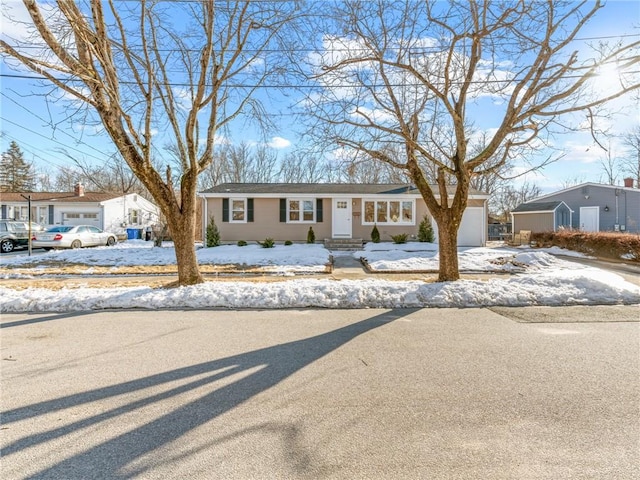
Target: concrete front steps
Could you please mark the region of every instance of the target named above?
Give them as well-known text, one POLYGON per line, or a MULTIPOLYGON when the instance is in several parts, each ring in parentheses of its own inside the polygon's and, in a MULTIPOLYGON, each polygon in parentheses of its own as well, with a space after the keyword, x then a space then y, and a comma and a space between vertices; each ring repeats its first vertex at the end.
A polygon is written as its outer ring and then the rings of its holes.
POLYGON ((340 238, 334 238, 328 239, 327 237, 324 241, 324 247, 329 250, 334 251, 353 251, 362 250, 363 246, 363 238, 350 239, 340 238))

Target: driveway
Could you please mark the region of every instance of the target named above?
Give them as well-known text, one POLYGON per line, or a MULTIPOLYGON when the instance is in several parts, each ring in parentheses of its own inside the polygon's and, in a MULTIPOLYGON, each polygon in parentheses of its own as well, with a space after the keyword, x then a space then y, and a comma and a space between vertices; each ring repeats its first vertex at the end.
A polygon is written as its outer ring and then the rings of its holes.
POLYGON ((2 478, 112 479, 117 478, 166 479, 530 479, 637 478, 640 455, 640 346, 637 307, 589 307, 555 307, 552 323, 534 309, 457 309, 229 311, 225 310, 107 311, 92 313, 2 315, 2 478))

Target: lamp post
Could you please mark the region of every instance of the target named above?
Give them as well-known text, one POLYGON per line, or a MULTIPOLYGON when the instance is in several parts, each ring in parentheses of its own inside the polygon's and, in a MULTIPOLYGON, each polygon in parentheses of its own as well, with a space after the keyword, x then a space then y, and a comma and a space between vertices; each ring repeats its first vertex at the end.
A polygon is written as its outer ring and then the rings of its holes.
POLYGON ((31 195, 27 195, 27 196, 21 194, 21 196, 27 200, 28 202, 28 256, 31 256, 32 252, 32 235, 31 222, 32 218, 31 213, 31 195))

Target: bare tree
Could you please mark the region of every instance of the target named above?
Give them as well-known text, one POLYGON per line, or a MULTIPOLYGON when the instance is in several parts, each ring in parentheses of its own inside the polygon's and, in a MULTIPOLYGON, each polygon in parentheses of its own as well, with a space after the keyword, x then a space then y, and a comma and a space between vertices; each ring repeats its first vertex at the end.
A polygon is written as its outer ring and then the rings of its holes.
POLYGON ((332 144, 353 149, 407 172, 419 190, 438 226, 440 267, 439 281, 458 280, 457 234, 467 202, 472 178, 497 171, 517 158, 532 158, 547 142, 547 134, 565 115, 584 111, 589 119, 596 118, 598 107, 639 87, 638 76, 631 73, 640 59, 636 52, 640 42, 603 46, 586 59, 573 43, 586 23, 593 19, 602 6, 599 1, 571 3, 552 0, 531 2, 496 2, 471 0, 467 2, 393 2, 374 0, 336 3, 332 25, 326 26, 323 38, 322 51, 311 57, 318 87, 309 97, 305 106, 326 124, 325 139, 332 144), (501 116, 482 151, 472 152, 467 143, 475 129, 471 120, 474 104, 484 97, 494 98, 492 109, 501 116), (620 83, 611 91, 598 91, 591 87, 601 65, 615 63, 620 67, 620 83), (405 154, 401 161, 387 154, 389 146, 402 148, 405 154), (435 174, 435 186, 429 183, 429 165, 435 174))
POLYGON ((600 158, 600 164, 605 177, 602 183, 609 185, 616 185, 618 181, 618 177, 621 165, 616 156, 611 139, 608 140, 607 147, 600 158))
POLYGON ((518 188, 504 183, 492 196, 490 202, 490 209, 495 212, 501 221, 506 223, 510 221, 510 215, 512 210, 522 203, 523 203, 541 196, 541 189, 535 184, 527 182, 522 183, 518 188))
POLYGON ((283 30, 295 14, 295 3, 256 1, 226 1, 194 0, 187 2, 88 0, 80 2, 60 0, 53 5, 42 6, 34 0, 22 0, 32 21, 24 27, 33 32, 28 42, 0 40, 0 52, 41 76, 68 96, 95 113, 117 149, 131 169, 149 191, 165 216, 175 245, 178 268, 178 285, 188 285, 203 282, 195 253, 196 193, 198 176, 213 161, 216 134, 237 116, 258 105, 254 99, 255 90, 274 74, 283 71, 277 57, 283 30), (154 158, 162 157, 163 152, 155 146, 159 143, 175 145, 179 165, 176 181, 168 160, 164 173, 154 166, 154 158))
POLYGON ((638 126, 624 136, 624 144, 626 148, 626 154, 623 163, 624 174, 635 180, 637 188, 640 188, 640 128, 638 126))

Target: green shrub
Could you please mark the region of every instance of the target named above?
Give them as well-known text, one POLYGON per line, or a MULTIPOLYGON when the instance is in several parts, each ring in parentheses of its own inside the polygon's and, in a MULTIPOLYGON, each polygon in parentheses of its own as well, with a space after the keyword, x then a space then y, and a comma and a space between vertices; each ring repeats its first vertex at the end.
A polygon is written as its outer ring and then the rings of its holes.
POLYGON ((312 244, 315 243, 315 234, 311 226, 309 229, 307 235, 307 242, 308 244, 312 244))
POLYGON ((289 240, 286 240, 284 243, 285 246, 289 246, 293 244, 293 242, 289 240))
POLYGON ((426 242, 433 243, 435 239, 434 231, 429 218, 425 215, 419 225, 418 236, 418 240, 421 242, 426 242))
POLYGON ((275 242, 273 238, 266 238, 263 242, 259 242, 258 240, 258 244, 263 248, 272 248, 275 246, 275 242))
POLYGON ((394 244, 405 244, 407 241, 408 235, 405 233, 401 233, 403 234, 391 235, 394 244))
POLYGON ((376 225, 374 225, 374 226, 371 233, 371 239, 373 243, 379 243, 380 241, 380 234, 378 230, 376 225))
POLYGON ((240 247, 247 246, 247 242, 243 240, 239 240, 237 243, 237 246, 240 247))
POLYGON ((206 229, 206 247, 216 247, 220 245, 220 233, 215 221, 213 215, 210 219, 206 229))

